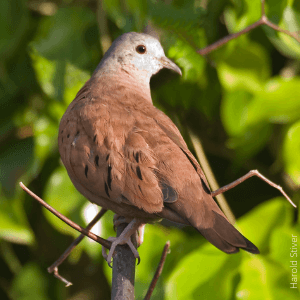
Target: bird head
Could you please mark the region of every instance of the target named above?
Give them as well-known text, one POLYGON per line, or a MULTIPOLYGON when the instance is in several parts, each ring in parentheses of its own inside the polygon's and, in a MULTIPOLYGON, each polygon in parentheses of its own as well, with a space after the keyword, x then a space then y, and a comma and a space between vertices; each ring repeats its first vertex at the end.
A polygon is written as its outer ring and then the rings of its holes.
POLYGON ((131 32, 122 35, 115 40, 109 49, 105 54, 98 68, 97 69, 109 72, 113 72, 120 69, 135 77, 139 77, 148 81, 149 82, 152 75, 156 74, 160 70, 164 68, 170 69, 182 75, 180 68, 176 64, 166 57, 163 49, 159 41, 155 38, 147 34, 131 32))

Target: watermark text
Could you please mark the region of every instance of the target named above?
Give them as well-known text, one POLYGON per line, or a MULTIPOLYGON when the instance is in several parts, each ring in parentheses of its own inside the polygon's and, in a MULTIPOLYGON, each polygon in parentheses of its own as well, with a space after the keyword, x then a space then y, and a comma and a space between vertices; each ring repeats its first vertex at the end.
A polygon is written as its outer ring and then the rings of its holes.
POLYGON ((292 234, 292 245, 290 249, 290 258, 293 260, 290 260, 291 276, 290 288, 298 288, 298 259, 297 261, 298 253, 297 236, 292 234))

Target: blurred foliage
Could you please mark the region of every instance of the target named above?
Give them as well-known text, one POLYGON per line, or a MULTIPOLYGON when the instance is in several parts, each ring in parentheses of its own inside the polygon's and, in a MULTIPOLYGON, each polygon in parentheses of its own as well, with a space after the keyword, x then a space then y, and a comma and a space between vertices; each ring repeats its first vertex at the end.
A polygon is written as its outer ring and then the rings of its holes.
MULTIPOLYGON (((260 0, 186 0, 163 1, 159 0, 0 0, 0 6, 0 119, 0 190, 0 299, 110 299, 111 270, 102 259, 100 245, 85 239, 60 268, 60 273, 73 282, 73 286, 66 289, 62 283, 47 273, 46 268, 54 262, 77 234, 19 189, 18 182, 22 181, 50 204, 83 227, 96 214, 95 207, 87 202, 73 187, 60 161, 57 146, 57 132, 60 118, 80 88, 89 77, 103 55, 102 40, 112 40, 127 31, 143 31, 149 23, 160 36, 167 55, 183 69, 182 79, 168 71, 162 71, 151 80, 154 104, 167 113, 179 127, 191 148, 187 127, 200 137, 214 173, 221 186, 231 182, 251 169, 259 169, 263 174, 283 187, 295 202, 299 204, 300 165, 300 44, 290 37, 264 26, 234 40, 203 58, 197 54, 197 50, 229 34, 241 30, 260 18, 260 0)), ((153 299, 299 299, 299 289, 290 289, 292 274, 290 261, 300 259, 291 257, 292 235, 300 237, 299 217, 292 206, 279 196, 278 191, 257 179, 251 179, 225 194, 238 220, 236 226, 261 249, 261 254, 256 256, 243 252, 233 255, 226 255, 209 244, 192 228, 177 228, 167 223, 146 226, 145 243, 139 249, 142 260, 136 271, 136 299, 143 299, 156 268, 165 242, 171 240, 171 253, 167 256, 166 265, 153 295, 153 299)), ((270 20, 285 29, 300 32, 300 2, 295 0, 266 0, 266 12, 270 20)), ((111 225, 113 212, 108 212, 94 231, 104 237, 115 235, 111 225)))

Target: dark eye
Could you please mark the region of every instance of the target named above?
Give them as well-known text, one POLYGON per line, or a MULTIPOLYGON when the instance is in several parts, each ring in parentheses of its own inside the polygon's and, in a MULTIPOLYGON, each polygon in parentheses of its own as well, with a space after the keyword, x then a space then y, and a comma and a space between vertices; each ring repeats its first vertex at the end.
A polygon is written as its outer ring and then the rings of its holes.
POLYGON ((144 54, 146 51, 146 46, 142 45, 138 45, 136 48, 136 51, 140 54, 144 54))

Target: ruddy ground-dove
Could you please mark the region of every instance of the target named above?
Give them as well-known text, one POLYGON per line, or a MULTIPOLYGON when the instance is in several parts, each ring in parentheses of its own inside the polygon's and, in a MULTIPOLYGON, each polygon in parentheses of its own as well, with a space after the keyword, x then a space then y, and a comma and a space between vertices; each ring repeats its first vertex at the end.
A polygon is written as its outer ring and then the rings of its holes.
POLYGON ((259 253, 258 249, 236 229, 229 222, 212 197, 207 180, 197 161, 189 150, 177 127, 164 113, 153 106, 149 84, 151 76, 163 68, 171 69, 181 74, 179 67, 167 58, 159 41, 149 35, 131 32, 124 34, 116 39, 101 61, 92 76, 81 89, 63 116, 60 124, 58 141, 61 158, 75 187, 89 200, 132 221, 118 238, 114 240, 108 258, 110 262, 116 244, 128 243, 136 256, 137 252, 129 240, 131 236, 141 224, 151 222, 161 218, 193 226, 211 243, 226 253, 236 253, 241 248, 252 253, 259 253))

